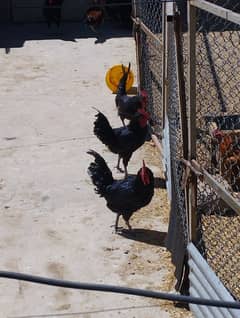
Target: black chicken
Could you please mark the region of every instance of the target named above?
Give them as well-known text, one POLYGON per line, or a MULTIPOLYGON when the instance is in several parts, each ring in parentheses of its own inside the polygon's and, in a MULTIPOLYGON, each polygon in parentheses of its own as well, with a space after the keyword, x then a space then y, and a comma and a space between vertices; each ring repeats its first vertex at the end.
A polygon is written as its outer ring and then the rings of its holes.
POLYGON ((108 119, 99 111, 97 115, 94 124, 94 133, 102 143, 106 145, 110 150, 110 151, 119 155, 117 165, 117 169, 122 172, 120 168, 120 160, 123 160, 124 169, 125 173, 125 177, 127 177, 127 166, 133 152, 143 145, 147 137, 149 129, 148 123, 149 115, 144 109, 140 109, 135 115, 135 116, 126 127, 115 128, 113 129, 110 125, 108 119))
POLYGON ((102 8, 98 7, 92 7, 88 9, 86 13, 86 23, 94 32, 98 32, 99 27, 100 27, 103 22, 104 18, 104 11, 102 8))
POLYGON ((140 95, 132 96, 128 96, 126 92, 126 84, 128 76, 130 71, 131 65, 131 63, 129 63, 128 69, 126 73, 125 69, 123 65, 122 66, 123 75, 119 82, 115 100, 116 106, 118 110, 118 114, 123 123, 124 127, 125 126, 124 119, 128 119, 131 120, 131 119, 137 111, 137 110, 142 108, 146 108, 147 100, 147 92, 144 90, 142 90, 140 95))
POLYGON ((138 172, 136 176, 128 176, 128 178, 121 180, 114 180, 111 172, 105 161, 97 152, 91 150, 87 152, 94 157, 95 161, 90 164, 88 169, 88 173, 91 178, 93 183, 95 186, 95 192, 101 196, 99 197, 104 197, 107 202, 107 206, 109 209, 117 214, 115 225, 115 231, 118 232, 118 222, 121 214, 128 227, 131 231, 129 220, 134 212, 150 203, 154 193, 154 177, 152 171, 146 167, 143 160, 143 166, 138 172))
POLYGON ((48 27, 50 27, 52 23, 56 23, 56 24, 59 28, 61 21, 61 11, 62 5, 64 0, 46 0, 45 3, 44 9, 43 10, 43 14, 47 23, 48 27))

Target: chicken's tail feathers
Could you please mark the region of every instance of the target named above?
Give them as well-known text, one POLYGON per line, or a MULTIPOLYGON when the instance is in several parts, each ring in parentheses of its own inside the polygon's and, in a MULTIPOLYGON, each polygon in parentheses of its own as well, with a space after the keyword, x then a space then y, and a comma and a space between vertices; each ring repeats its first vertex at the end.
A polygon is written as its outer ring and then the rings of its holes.
POLYGON ((129 62, 129 63, 127 72, 128 76, 131 68, 131 63, 129 62))
POLYGON ((94 123, 94 133, 95 135, 100 141, 111 149, 116 143, 116 137, 114 133, 113 129, 110 124, 108 120, 104 114, 102 112, 98 111, 98 112, 96 115, 96 119, 94 123))
POLYGON ((93 109, 99 113, 101 113, 101 111, 95 107, 93 105, 92 108, 93 109))
POLYGON ((128 68, 126 72, 125 69, 125 68, 123 64, 122 65, 122 69, 123 75, 119 82, 117 92, 117 96, 120 95, 125 95, 126 93, 126 85, 129 74, 130 73, 131 63, 129 62, 128 68))
POLYGON ((89 167, 88 168, 88 173, 92 181, 92 182, 95 186, 95 192, 101 196, 104 196, 106 192, 106 188, 107 186, 112 184, 114 180, 112 174, 112 173, 107 164, 105 160, 101 156, 100 154, 93 150, 91 150, 87 151, 87 153, 95 158, 94 162, 90 163, 89 167))

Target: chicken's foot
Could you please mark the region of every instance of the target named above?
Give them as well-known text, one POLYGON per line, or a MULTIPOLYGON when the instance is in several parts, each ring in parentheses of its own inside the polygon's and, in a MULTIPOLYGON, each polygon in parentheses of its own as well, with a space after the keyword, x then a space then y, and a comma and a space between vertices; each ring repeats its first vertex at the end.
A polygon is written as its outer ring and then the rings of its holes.
POLYGON ((126 127, 124 120, 124 116, 121 116, 120 114, 120 118, 122 122, 124 128, 125 127, 126 127))
POLYGON ((124 164, 125 179, 128 177, 128 173, 127 168, 124 164))
POLYGON ((115 233, 119 232, 118 231, 118 224, 120 216, 120 214, 117 214, 116 220, 115 223, 115 233))
POLYGON ((123 173, 124 172, 120 167, 120 162, 121 158, 119 155, 118 158, 117 166, 115 167, 119 172, 123 173))

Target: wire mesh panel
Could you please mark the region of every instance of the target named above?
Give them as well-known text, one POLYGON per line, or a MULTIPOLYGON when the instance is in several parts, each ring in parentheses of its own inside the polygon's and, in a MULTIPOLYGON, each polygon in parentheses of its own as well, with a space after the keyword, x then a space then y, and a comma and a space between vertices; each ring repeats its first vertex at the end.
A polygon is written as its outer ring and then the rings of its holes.
POLYGON ((168 5, 163 1, 152 0, 148 1, 142 1, 136 0, 135 7, 136 16, 140 19, 139 30, 139 53, 140 83, 141 87, 147 90, 149 96, 148 105, 148 110, 150 111, 155 133, 161 140, 164 133, 164 144, 166 141, 167 153, 170 153, 170 160, 167 161, 168 169, 167 175, 170 179, 168 183, 171 189, 171 212, 167 244, 172 253, 172 258, 176 267, 177 289, 181 288, 182 277, 188 234, 185 205, 185 198, 184 191, 181 186, 182 182, 183 168, 181 161, 183 154, 183 136, 181 130, 178 84, 176 50, 174 27, 174 1, 168 1, 168 5), (163 110, 163 93, 167 94, 166 100, 166 111, 163 110), (165 26, 163 26, 163 11, 169 13, 169 18, 165 19, 165 26), (163 78, 168 77, 167 93, 166 92, 166 86, 163 88, 163 78), (166 57, 164 54, 164 48, 167 42, 166 57), (163 29, 168 30, 166 40, 166 33, 163 34, 163 29), (165 120, 165 128, 163 132, 163 122, 165 120), (162 73, 167 71, 167 75, 162 73))
POLYGON ((181 291, 183 293, 187 293, 187 287, 184 282, 181 286, 182 280, 182 276, 184 269, 185 254, 188 241, 188 228, 185 203, 185 193, 183 187, 183 175, 184 167, 181 161, 183 157, 183 138, 179 102, 180 97, 179 92, 177 70, 177 54, 174 29, 174 22, 168 24, 167 29, 168 38, 167 41, 167 66, 168 72, 167 76, 168 80, 167 115, 169 126, 169 138, 171 170, 171 193, 172 191, 171 200, 171 211, 169 224, 167 244, 172 253, 172 258, 176 268, 176 273, 177 282, 176 289, 181 291))
POLYGON ((145 28, 140 27, 139 31, 140 35, 140 46, 139 50, 140 60, 139 64, 141 77, 141 87, 147 91, 148 95, 148 109, 150 112, 153 126, 156 134, 161 138, 162 124, 162 56, 163 52, 162 29, 162 5, 161 1, 155 0, 146 1, 144 0, 137 0, 135 4, 136 6, 136 15, 147 28, 150 32, 146 32, 145 28))
MULTIPOLYGON (((240 203, 240 87, 239 83, 240 77, 240 25, 234 23, 202 9, 197 9, 196 58, 196 108, 197 142, 197 160, 213 177, 221 185, 223 190, 230 194, 240 203)), ((240 299, 239 283, 240 279, 240 248, 239 241, 240 217, 227 205, 216 191, 205 182, 199 181, 197 191, 198 235, 197 246, 210 265, 225 285, 236 298, 240 299)), ((240 12, 240 2, 227 1, 210 1, 222 5, 221 9, 230 8, 240 12)))
MULTIPOLYGON (((191 87, 191 83, 187 83, 190 89, 187 93, 179 81, 180 69, 182 70, 182 82, 188 81, 187 68, 189 62, 196 63, 195 75, 193 81, 196 85, 196 159, 212 178, 214 185, 199 177, 197 184, 197 235, 196 246, 225 285, 234 296, 240 299, 239 279, 240 267, 240 250, 239 239, 240 217, 235 211, 240 211, 240 61, 240 27, 237 23, 236 13, 240 13, 240 2, 235 0, 220 0, 204 1, 204 9, 196 8, 197 22, 195 45, 195 50, 188 51, 187 38, 192 28, 187 27, 195 20, 187 21, 187 1, 176 1, 181 17, 183 51, 182 68, 179 67, 179 44, 177 40, 177 26, 174 31, 175 16, 169 19, 167 15, 163 27, 162 14, 165 4, 159 1, 135 1, 136 16, 141 20, 138 25, 139 45, 139 61, 141 87, 147 90, 149 97, 149 108, 156 133, 161 137, 167 125, 169 133, 169 142, 171 181, 171 212, 168 237, 168 245, 173 253, 173 260, 178 271, 176 275, 180 282, 181 275, 179 270, 183 268, 186 246, 189 239, 189 228, 186 209, 193 213, 191 199, 186 197, 182 185, 189 180, 184 170, 181 159, 186 157, 186 140, 188 140, 188 154, 192 159, 192 147, 194 142, 188 139, 183 123, 183 101, 182 94, 186 94, 189 101, 193 98, 191 87), (223 18, 225 9, 235 10, 234 19, 223 18), (226 196, 222 195, 227 192, 227 197, 234 201, 235 210, 231 209, 232 204, 226 204, 226 196), (163 94, 166 104, 163 111, 163 94), (189 57, 195 51, 195 59, 189 57), (221 7, 211 7, 212 3, 221 7), (163 83, 163 78, 167 78, 167 83, 163 83)), ((190 136, 195 136, 192 131, 194 124, 188 126, 190 136)), ((190 6, 196 3, 201 7, 202 1, 195 0, 190 6)), ((193 187, 189 193, 195 196, 193 187)), ((192 119, 193 114, 188 113, 192 119)), ((194 183, 193 178, 190 185, 194 183)))
POLYGON ((161 33, 162 31, 162 2, 159 0, 150 0, 146 1, 142 0, 137 0, 136 3, 137 11, 137 15, 146 26, 155 34, 161 33))
POLYGON ((233 10, 235 12, 240 13, 240 5, 239 0, 209 0, 210 3, 214 3, 215 4, 224 7, 222 8, 233 10))

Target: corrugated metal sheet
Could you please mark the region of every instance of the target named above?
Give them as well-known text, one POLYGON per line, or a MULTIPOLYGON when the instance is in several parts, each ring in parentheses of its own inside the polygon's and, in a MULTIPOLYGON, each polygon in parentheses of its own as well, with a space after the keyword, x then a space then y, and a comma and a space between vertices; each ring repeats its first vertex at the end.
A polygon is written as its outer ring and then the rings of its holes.
MULTIPOLYGON (((189 255, 189 262, 188 262, 190 270, 189 276, 190 284, 190 295, 196 297, 219 300, 234 301, 234 299, 229 292, 224 286, 220 280, 209 266, 193 244, 189 243, 187 248, 189 255)), ((240 310, 221 308, 209 307, 190 304, 190 308, 191 310, 197 318, 240 318, 240 310)))

